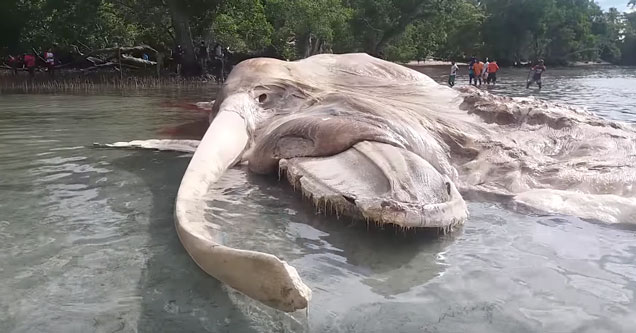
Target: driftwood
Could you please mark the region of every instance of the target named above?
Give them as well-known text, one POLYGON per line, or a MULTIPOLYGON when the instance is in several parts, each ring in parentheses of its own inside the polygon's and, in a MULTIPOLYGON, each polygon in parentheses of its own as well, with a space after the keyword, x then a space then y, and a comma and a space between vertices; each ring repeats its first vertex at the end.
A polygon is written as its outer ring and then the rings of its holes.
POLYGON ((136 52, 149 52, 155 54, 159 52, 147 45, 139 45, 141 46, 125 47, 117 47, 107 48, 96 50, 90 52, 89 56, 96 56, 102 54, 118 54, 118 52, 124 54, 136 52))
MULTIPOLYGON (((64 68, 70 71, 77 70, 83 73, 99 70, 115 70, 123 73, 123 69, 133 71, 156 68, 158 75, 160 70, 158 62, 142 59, 141 54, 149 54, 159 59, 161 55, 158 51, 147 45, 143 45, 128 47, 114 47, 95 50, 91 50, 85 45, 81 43, 82 49, 76 45, 71 44, 72 51, 70 61, 54 65, 55 70, 64 68)), ((6 70, 29 71, 26 68, 22 68, 22 64, 15 69, 7 64, 0 61, 0 70, 6 70)), ((32 49, 41 62, 46 62, 35 49, 32 49)), ((41 71, 38 65, 35 71, 41 71)))
MULTIPOLYGON (((134 53, 138 54, 143 53, 149 53, 157 56, 158 52, 150 46, 143 45, 128 47, 114 47, 95 50, 89 50, 83 53, 77 45, 71 45, 76 55, 80 56, 81 60, 68 64, 58 66, 66 66, 77 65, 84 62, 84 65, 89 65, 89 67, 81 68, 80 71, 92 71, 100 69, 106 69, 115 68, 118 72, 123 68, 133 70, 140 70, 157 66, 157 62, 143 59, 132 55, 134 53)), ((82 45, 84 49, 88 49, 87 45, 82 45)))
POLYGON ((135 65, 133 66, 144 67, 156 66, 157 62, 142 59, 134 57, 124 54, 121 55, 121 60, 122 64, 135 65))
POLYGON ((104 64, 108 62, 100 58, 89 56, 85 58, 85 59, 94 65, 94 66, 104 64))
POLYGON ((13 68, 13 67, 6 65, 0 65, 0 69, 9 70, 14 71, 12 70, 23 71, 28 71, 28 69, 20 67, 13 68))

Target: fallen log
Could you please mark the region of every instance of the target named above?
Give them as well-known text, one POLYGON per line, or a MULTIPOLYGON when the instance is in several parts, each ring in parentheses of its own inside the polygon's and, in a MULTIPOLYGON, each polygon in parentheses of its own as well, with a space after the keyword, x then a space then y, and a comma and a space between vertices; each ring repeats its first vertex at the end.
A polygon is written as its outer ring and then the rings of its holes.
POLYGON ((157 64, 156 62, 148 60, 146 60, 138 58, 124 54, 121 55, 121 60, 122 64, 134 65, 136 66, 143 67, 147 67, 156 66, 157 64))
POLYGON ((14 71, 12 70, 23 71, 28 71, 28 69, 20 67, 13 68, 13 67, 6 65, 0 65, 0 69, 9 70, 14 71))
MULTIPOLYGON (((1 65, 0 64, 0 69, 7 70, 14 70, 14 68, 5 64, 1 65)), ((15 70, 20 71, 28 72, 29 70, 28 68, 22 67, 16 67, 15 70)), ((40 72, 45 70, 41 67, 37 67, 37 66, 33 68, 35 72, 40 72)))

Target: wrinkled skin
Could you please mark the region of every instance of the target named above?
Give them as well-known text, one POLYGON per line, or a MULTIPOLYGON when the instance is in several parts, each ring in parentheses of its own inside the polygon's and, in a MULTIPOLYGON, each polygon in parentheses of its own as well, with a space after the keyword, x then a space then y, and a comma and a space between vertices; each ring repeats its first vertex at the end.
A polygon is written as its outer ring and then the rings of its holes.
MULTIPOLYGON (((466 206, 456 187, 458 175, 448 156, 446 144, 437 138, 437 134, 429 129, 445 126, 424 117, 425 105, 416 100, 413 105, 412 87, 417 86, 426 99, 440 99, 426 92, 427 87, 437 85, 427 77, 403 67, 364 55, 323 55, 297 62, 283 62, 271 59, 254 59, 244 62, 235 68, 214 105, 213 112, 222 112, 228 98, 243 95, 255 103, 238 112, 246 121, 251 140, 249 150, 241 157, 248 162, 250 171, 263 174, 278 173, 281 168, 291 183, 314 201, 315 205, 335 212, 362 218, 379 224, 388 223, 406 227, 437 227, 447 229, 464 221, 467 216, 466 206)), ((443 103, 449 103, 456 95, 451 91, 444 91, 443 103)))
POLYGON ((519 202, 542 209, 610 222, 631 222, 632 210, 599 213, 586 209, 588 202, 613 201, 634 197, 636 140, 633 127, 603 120, 575 109, 533 101, 519 101, 498 97, 470 88, 460 92, 439 85, 424 75, 401 66, 379 60, 363 54, 321 55, 295 62, 286 62, 270 59, 251 59, 236 67, 213 107, 213 114, 219 112, 229 97, 243 94, 254 103, 239 112, 246 122, 250 132, 250 148, 241 158, 247 160, 251 171, 264 174, 285 171, 289 181, 318 206, 378 223, 388 223, 406 227, 432 227, 449 228, 467 219, 466 206, 459 192, 486 193, 515 198, 519 202), (550 204, 541 199, 548 196, 564 202, 578 196, 583 198, 569 207, 550 204))
POLYGON ((406 228, 434 227, 449 230, 467 219, 467 210, 463 196, 506 200, 545 211, 574 215, 610 223, 636 223, 636 129, 631 125, 604 120, 577 109, 533 100, 498 97, 472 88, 454 90, 440 85, 424 75, 401 66, 361 54, 318 55, 294 63, 262 58, 243 61, 233 70, 212 107, 210 127, 196 150, 181 184, 176 204, 176 226, 183 245, 200 267, 213 276, 249 296, 278 309, 292 311, 306 307, 312 293, 303 283, 294 268, 272 255, 229 248, 219 243, 219 226, 204 218, 204 201, 208 187, 234 164, 247 161, 251 171, 262 174, 284 173, 289 182, 322 209, 371 221, 377 224, 391 224, 406 228))

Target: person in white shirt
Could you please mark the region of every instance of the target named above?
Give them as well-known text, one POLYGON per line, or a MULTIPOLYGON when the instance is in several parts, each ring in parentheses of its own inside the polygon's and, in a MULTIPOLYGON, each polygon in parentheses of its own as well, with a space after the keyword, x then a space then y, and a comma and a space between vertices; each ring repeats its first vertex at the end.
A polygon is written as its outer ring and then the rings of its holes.
POLYGON ((455 81, 458 70, 458 67, 454 61, 452 61, 451 72, 450 74, 448 83, 450 87, 453 87, 455 85, 455 81))
POLYGON ((488 77, 488 73, 489 59, 487 58, 485 58, 485 61, 483 69, 481 74, 484 82, 486 81, 488 77))
POLYGON ((53 53, 51 48, 49 48, 44 54, 45 63, 48 71, 49 75, 53 76, 54 74, 55 58, 54 53, 53 53))

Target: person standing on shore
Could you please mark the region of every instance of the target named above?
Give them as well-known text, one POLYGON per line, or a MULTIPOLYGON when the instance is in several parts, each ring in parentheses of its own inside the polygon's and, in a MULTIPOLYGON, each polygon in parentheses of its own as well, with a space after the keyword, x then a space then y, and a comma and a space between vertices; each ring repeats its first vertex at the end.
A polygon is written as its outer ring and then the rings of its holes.
POLYGON ((181 74, 183 55, 184 55, 184 51, 181 45, 179 43, 175 48, 172 53, 172 58, 176 65, 176 70, 177 76, 181 74))
POLYGON ((35 74, 36 61, 36 57, 32 54, 24 54, 23 58, 24 60, 24 66, 28 71, 30 78, 34 78, 35 74))
POLYGON ((541 79, 543 71, 544 73, 547 69, 545 65, 544 66, 544 62, 541 58, 541 60, 539 60, 537 64, 530 69, 533 74, 532 80, 528 80, 527 85, 527 90, 535 81, 541 90, 542 86, 542 81, 541 79))
POLYGON ((208 48, 204 41, 202 40, 199 47, 198 54, 200 64, 202 73, 205 74, 207 73, 207 64, 209 57, 209 53, 208 48))
POLYGON ((217 83, 223 83, 224 81, 225 63, 225 53, 222 46, 217 42, 214 48, 214 57, 217 69, 217 76, 216 74, 217 83))
POLYGON ((479 86, 483 85, 482 84, 482 73, 484 69, 484 63, 478 60, 477 61, 474 65, 474 69, 475 75, 474 85, 477 86, 477 81, 479 81, 479 86))
POLYGON ((47 69, 47 71, 52 78, 54 75, 55 58, 54 53, 53 53, 51 48, 49 48, 44 54, 44 58, 47 69))
POLYGON ((458 69, 458 67, 454 61, 452 61, 451 64, 451 70, 448 83, 450 87, 453 87, 455 84, 456 77, 458 69))
POLYGON ((17 74, 17 69, 19 61, 18 57, 14 57, 13 55, 9 55, 8 58, 8 65, 10 66, 14 76, 18 75, 17 74))
POLYGON ((493 85, 496 85, 497 76, 496 74, 499 69, 499 66, 498 66, 496 61, 494 59, 493 61, 489 62, 488 69, 488 73, 487 84, 489 84, 492 82, 493 85))

